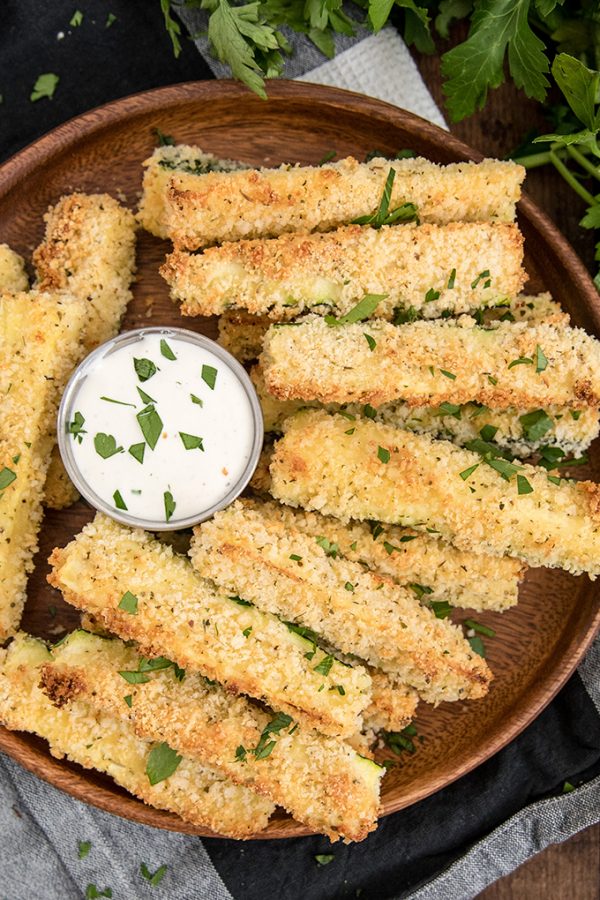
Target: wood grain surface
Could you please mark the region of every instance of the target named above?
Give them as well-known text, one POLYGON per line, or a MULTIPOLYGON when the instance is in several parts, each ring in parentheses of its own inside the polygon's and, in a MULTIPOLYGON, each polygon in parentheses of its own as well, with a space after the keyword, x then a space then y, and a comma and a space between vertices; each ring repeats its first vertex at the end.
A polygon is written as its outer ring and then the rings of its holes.
MULTIPOLYGON (((271 165, 284 161, 317 162, 329 149, 361 158, 375 147, 391 154, 404 146, 440 162, 478 157, 474 151, 429 123, 382 103, 329 88, 281 82, 271 86, 269 103, 262 102, 235 83, 211 82, 165 88, 111 104, 64 125, 14 157, 1 169, 0 230, 3 239, 27 256, 42 236, 42 212, 65 191, 108 191, 134 206, 140 191, 141 161, 153 150, 155 126, 179 140, 200 144, 204 149, 256 164, 271 165)), ((386 777, 382 791, 385 815, 427 796, 473 768, 506 744, 538 714, 569 676, 591 640, 600 619, 600 593, 586 577, 574 578, 558 571, 530 571, 517 608, 504 614, 477 614, 478 620, 496 629, 497 637, 487 641, 488 658, 496 679, 487 698, 476 702, 443 704, 435 711, 421 704, 416 722, 420 738, 416 754, 404 758, 386 777)), ((520 206, 519 220, 526 239, 526 261, 532 290, 551 289, 577 322, 592 332, 600 333, 600 303, 585 268, 554 226, 526 199, 520 206)), ((50 758, 42 741, 1 731, 0 747, 33 771, 75 796, 115 813, 155 826, 203 834, 167 813, 156 811, 125 795, 107 779, 50 758)), ((46 514, 23 626, 36 634, 55 637, 78 622, 77 616, 45 582, 47 556, 54 546, 64 544, 92 515, 81 502, 67 511, 46 514)), ((124 324, 125 329, 146 324, 178 324, 213 335, 215 322, 181 319, 157 271, 168 245, 140 233, 135 298, 124 324)), ((282 814, 276 816, 263 837, 297 836, 307 831, 282 814)), ((594 451, 596 478, 599 453, 594 451)))

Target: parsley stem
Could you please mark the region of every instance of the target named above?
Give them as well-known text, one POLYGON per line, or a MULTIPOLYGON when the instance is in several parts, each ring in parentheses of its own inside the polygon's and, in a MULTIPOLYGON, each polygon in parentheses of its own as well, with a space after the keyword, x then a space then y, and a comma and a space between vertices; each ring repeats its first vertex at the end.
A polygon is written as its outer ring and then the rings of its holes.
POLYGON ((597 179, 600 180, 600 167, 594 164, 587 159, 587 157, 576 148, 568 144, 567 149, 568 154, 584 169, 590 174, 597 179))
POLYGON ((549 154, 552 163, 565 180, 588 205, 593 206, 597 205, 596 198, 580 184, 578 180, 557 155, 554 150, 550 150, 549 154))
MULTIPOLYGON (((526 155, 522 157, 514 157, 512 161, 527 169, 531 169, 545 165, 551 162, 551 151, 544 151, 538 153, 526 155)), ((566 155, 566 150, 557 150, 556 155, 563 159, 566 155)))

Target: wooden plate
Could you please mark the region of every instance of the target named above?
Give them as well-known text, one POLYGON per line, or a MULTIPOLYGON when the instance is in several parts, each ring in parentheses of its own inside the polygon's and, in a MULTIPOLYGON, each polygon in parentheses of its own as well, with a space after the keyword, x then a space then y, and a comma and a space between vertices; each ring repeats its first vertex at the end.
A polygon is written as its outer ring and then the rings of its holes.
MULTIPOLYGON (((140 190, 141 162, 153 151, 156 126, 180 142, 198 143, 205 150, 255 164, 272 165, 288 160, 314 164, 331 150, 361 158, 374 148, 391 154, 406 147, 440 163, 480 158, 479 154, 449 134, 415 116, 384 103, 340 90, 308 84, 277 82, 269 86, 270 101, 264 102, 233 82, 187 83, 139 94, 89 112, 56 129, 12 158, 0 170, 0 238, 28 257, 43 235, 42 213, 64 193, 74 191, 107 191, 135 206, 140 190)), ((415 755, 405 755, 383 780, 383 814, 389 814, 428 796, 477 766, 510 741, 538 715, 575 669, 600 623, 600 590, 586 578, 542 569, 529 572, 518 607, 503 614, 477 614, 477 619, 495 628, 498 636, 485 642, 495 679, 485 700, 440 705, 436 710, 421 704, 416 723, 420 737, 415 755)), ((553 225, 527 198, 520 203, 519 220, 526 239, 526 262, 532 290, 549 289, 581 326, 600 334, 600 300, 583 265, 553 225)), ((120 790, 107 778, 52 758, 42 740, 0 729, 0 748, 37 775, 82 800, 140 823, 205 836, 205 831, 186 825, 176 816, 149 808, 120 790)), ((54 637, 77 624, 78 617, 45 582, 48 555, 55 545, 64 545, 92 515, 81 502, 69 510, 46 514, 23 626, 37 635, 54 637)), ((150 324, 184 325, 215 336, 214 321, 180 318, 157 271, 168 245, 140 232, 135 297, 124 323, 124 329, 150 324)), ((281 812, 258 838, 299 836, 309 832, 281 812)), ((598 480, 600 451, 597 446, 593 455, 598 480)))

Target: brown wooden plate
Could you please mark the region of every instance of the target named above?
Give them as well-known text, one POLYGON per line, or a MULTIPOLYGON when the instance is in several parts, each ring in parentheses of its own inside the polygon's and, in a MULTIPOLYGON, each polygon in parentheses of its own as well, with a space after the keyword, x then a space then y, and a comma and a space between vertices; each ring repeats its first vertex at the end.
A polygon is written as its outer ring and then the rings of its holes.
MULTIPOLYGON (((270 100, 265 103, 234 82, 190 83, 146 92, 101 107, 66 123, 17 154, 0 168, 0 238, 28 258, 43 234, 42 213, 63 194, 76 190, 109 192, 135 207, 141 187, 141 162, 153 151, 156 127, 181 142, 196 143, 209 152, 259 165, 274 165, 287 160, 315 164, 330 150, 361 159, 374 148, 391 155, 405 147, 440 163, 481 158, 477 152, 434 125, 390 105, 339 89, 281 81, 269 85, 270 100)), ((503 614, 477 614, 477 619, 497 630, 495 639, 486 639, 489 663, 496 677, 485 700, 443 704, 435 710, 421 703, 416 723, 420 737, 414 755, 405 754, 384 778, 382 794, 384 816, 428 796, 474 768, 510 741, 539 714, 575 669, 600 623, 600 589, 585 577, 575 578, 557 570, 531 570, 522 588, 519 606, 503 614)), ((600 334, 600 299, 582 263, 554 226, 527 198, 520 203, 519 220, 524 236, 531 290, 549 289, 571 314, 575 323, 600 334)), ((84 801, 139 823, 205 836, 208 832, 187 825, 174 815, 147 807, 115 786, 108 778, 52 758, 44 742, 29 735, 0 730, 0 748, 40 777, 84 801)), ((47 558, 54 545, 63 546, 91 517, 91 511, 81 502, 66 511, 46 513, 23 624, 33 634, 53 638, 78 624, 78 615, 46 584, 47 558)), ((215 336, 214 320, 181 319, 157 271, 168 245, 140 232, 138 250, 138 279, 123 329, 150 324, 182 325, 215 336)), ((295 837, 309 832, 281 812, 258 838, 295 837)), ((600 478, 600 447, 593 447, 594 478, 600 478)))

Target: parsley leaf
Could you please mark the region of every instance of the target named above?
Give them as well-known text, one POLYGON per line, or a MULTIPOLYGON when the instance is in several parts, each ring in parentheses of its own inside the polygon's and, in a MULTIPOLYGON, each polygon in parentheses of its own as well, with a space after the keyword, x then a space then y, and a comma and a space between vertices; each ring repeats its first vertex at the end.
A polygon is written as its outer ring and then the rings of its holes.
POLYGON ((184 446, 186 450, 199 449, 204 452, 203 439, 200 437, 181 432, 179 432, 180 437, 184 446))
POLYGON ((445 600, 439 601, 431 601, 430 606, 434 613, 436 618, 443 619, 449 616, 453 609, 453 606, 449 602, 445 600))
POLYGON ((113 435, 109 435, 104 433, 97 433, 94 437, 94 446, 97 453, 104 459, 109 458, 116 454, 124 452, 123 447, 117 446, 117 442, 113 435))
POLYGON ((174 353, 165 339, 161 339, 160 344, 160 351, 163 356, 167 359, 173 361, 177 359, 174 353))
POLYGON ((145 862, 142 862, 140 866, 140 873, 144 879, 150 882, 151 886, 157 886, 162 880, 167 871, 168 867, 166 864, 161 865, 154 873, 150 872, 145 862))
POLYGON ((163 493, 164 500, 164 504, 166 521, 169 522, 174 512, 176 507, 176 503, 171 492, 167 491, 163 493))
POLYGON ((389 207, 391 199, 393 185, 396 173, 394 168, 390 168, 386 180, 379 205, 377 211, 371 214, 365 215, 352 220, 353 224, 368 225, 378 229, 384 225, 392 225, 399 221, 418 221, 417 208, 413 203, 407 202, 398 207, 389 213, 389 207))
POLYGON ((334 660, 333 656, 327 655, 314 667, 314 671, 325 676, 328 675, 332 667, 334 660))
POLYGON ((128 509, 119 490, 115 490, 113 497, 114 502, 116 508, 126 511, 128 509))
POLYGON ((11 484, 17 477, 15 472, 4 466, 0 472, 0 490, 3 490, 11 484))
POLYGON ((94 883, 88 883, 86 888, 85 895, 86 900, 98 900, 98 898, 113 898, 112 889, 108 887, 101 891, 97 887, 94 883))
POLYGON ((74 439, 78 440, 78 443, 82 443, 82 435, 87 433, 83 428, 85 420, 81 412, 77 411, 74 414, 73 421, 69 423, 67 429, 68 433, 73 435, 74 439))
POLYGON ((138 598, 128 590, 123 595, 118 605, 118 609, 122 610, 133 615, 137 614, 138 608, 138 598))
POLYGON ((146 774, 151 785, 153 786, 171 776, 177 769, 182 759, 166 742, 162 742, 153 746, 148 755, 146 766, 146 774))
POLYGON ((533 442, 537 442, 549 431, 553 428, 553 421, 543 409, 538 409, 519 417, 519 421, 523 428, 523 433, 526 440, 533 442))
POLYGON ((381 462, 385 464, 389 463, 391 456, 390 451, 386 448, 378 446, 377 454, 378 458, 381 462))
MULTIPOLYGON (((380 302, 387 298, 388 294, 366 294, 356 305, 343 316, 338 319, 333 316, 325 316, 326 323, 331 327, 339 325, 352 324, 368 319, 374 312, 380 302)), ((370 349, 373 350, 376 342, 371 338, 373 341, 373 346, 369 343, 370 349)), ((365 335, 368 342, 370 336, 365 335)))
POLYGON ((153 404, 150 404, 135 415, 146 442, 153 451, 163 430, 163 423, 153 404))
POLYGON ((332 862, 335 858, 333 854, 318 854, 314 856, 316 861, 319 866, 323 866, 327 865, 332 862))
POLYGON ((52 99, 60 77, 53 73, 45 73, 38 76, 29 99, 34 102, 40 99, 45 98, 52 99))
POLYGON ((145 449, 145 442, 139 442, 141 443, 132 444, 128 450, 129 454, 133 456, 140 464, 143 464, 145 449))
POLYGON ((153 377, 157 370, 156 365, 151 360, 144 358, 139 358, 141 359, 133 358, 134 366, 137 376, 143 383, 153 377))
POLYGON ((91 841, 78 841, 78 858, 83 859, 87 857, 90 851, 92 846, 91 841))
POLYGON ((217 369, 209 365, 203 365, 201 375, 202 379, 208 386, 212 390, 214 390, 217 376, 217 369))

